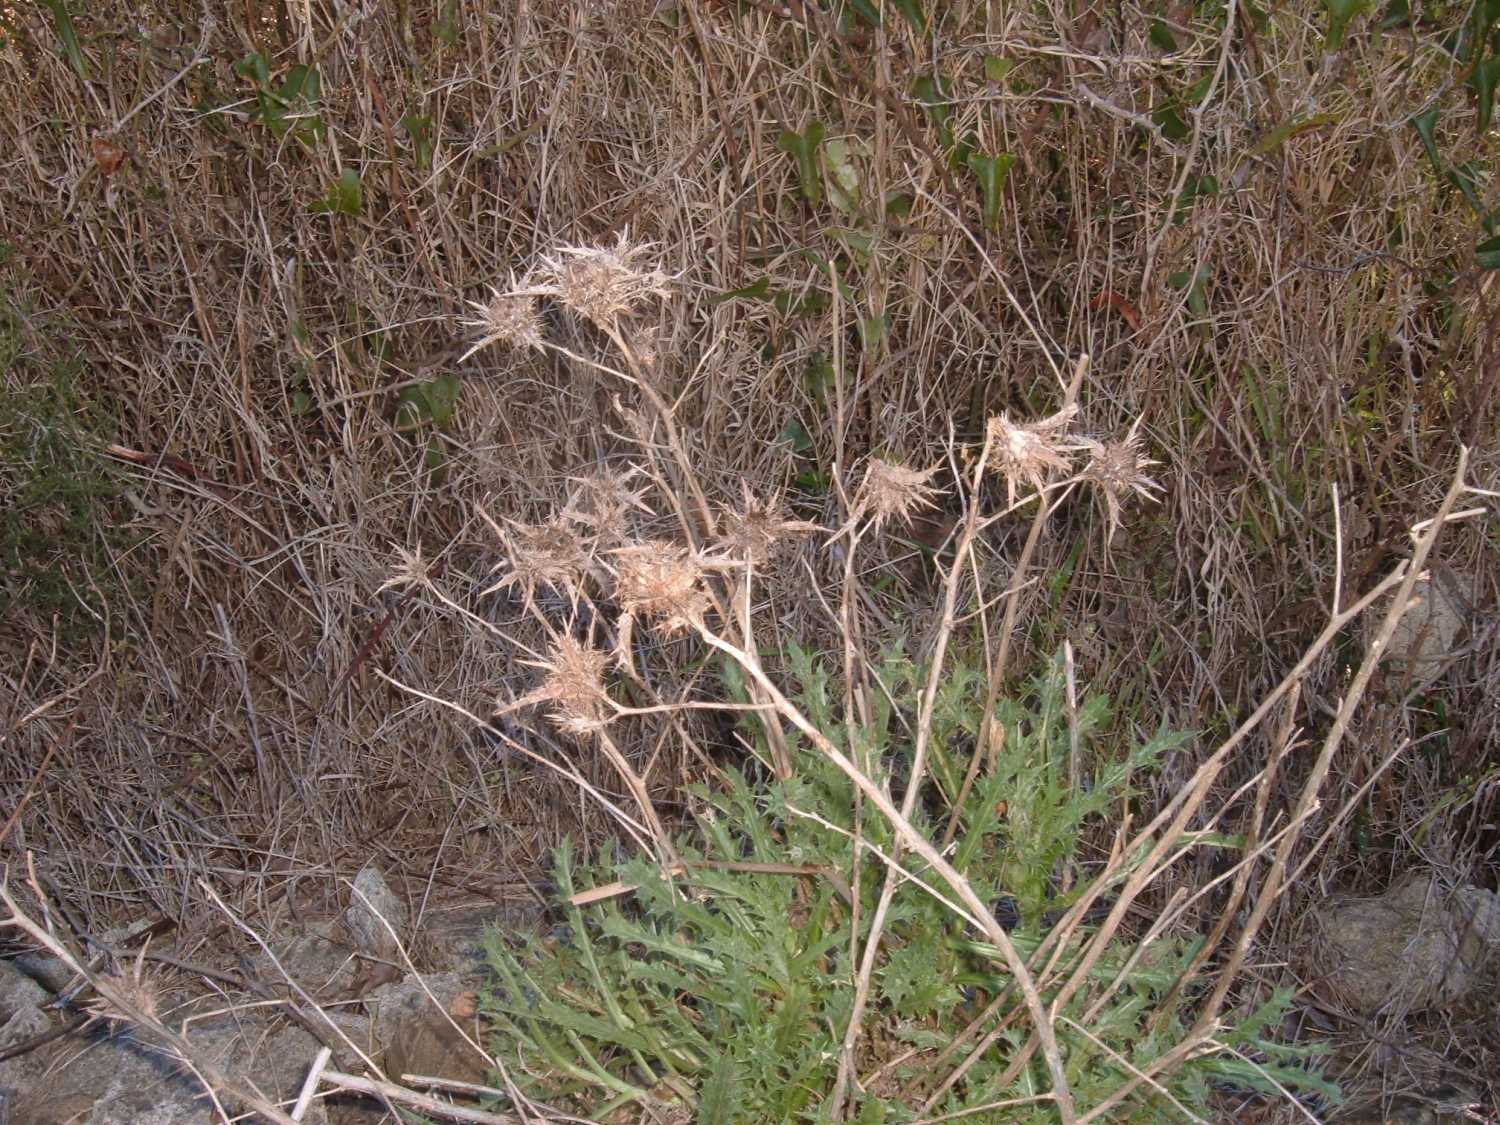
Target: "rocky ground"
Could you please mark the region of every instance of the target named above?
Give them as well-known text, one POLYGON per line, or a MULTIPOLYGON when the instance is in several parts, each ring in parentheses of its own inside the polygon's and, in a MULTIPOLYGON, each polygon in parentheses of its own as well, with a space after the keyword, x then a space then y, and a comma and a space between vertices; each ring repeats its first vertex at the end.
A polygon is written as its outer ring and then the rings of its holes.
MULTIPOLYGON (((268 939, 266 948, 234 965, 181 973, 179 988, 156 999, 164 1023, 182 1031, 195 1049, 194 1059, 246 1079, 298 1121, 360 1124, 390 1119, 380 1099, 348 1090, 335 1075, 356 1075, 449 1094, 495 1081, 477 1017, 484 975, 486 931, 513 936, 543 924, 538 903, 457 902, 425 912, 417 926, 374 867, 357 877, 351 905, 338 917, 307 918, 268 939), (314 1094, 298 1109, 299 1094, 309 1086, 314 1094)), ((0 1125, 194 1125, 223 1120, 204 1084, 150 1033, 102 1018, 65 1031, 87 1008, 88 994, 60 959, 23 953, 0 962, 0 1125)), ((1393 1049, 1380 1028, 1418 1013, 1482 1004, 1500 966, 1500 896, 1475 887, 1447 888, 1432 876, 1411 876, 1377 899, 1333 899, 1308 921, 1306 970, 1326 1004, 1364 1015, 1370 1030, 1362 1042, 1341 1042, 1339 1055, 1393 1049)), ((1351 1107, 1342 1119, 1364 1125, 1472 1120, 1475 1092, 1436 1080, 1375 1104, 1351 1107)), ((162 948, 141 965, 180 968, 184 963, 162 948)), ((140 934, 110 934, 101 944, 125 951, 140 934)))
MULTIPOLYGON (((355 882, 365 893, 339 917, 308 918, 266 939, 266 949, 230 964, 184 968, 167 943, 150 942, 141 965, 154 987, 170 969, 173 985, 152 997, 163 1023, 184 1035, 194 1048, 193 1061, 248 1080, 298 1121, 351 1123, 389 1119, 379 1099, 340 1090, 335 1074, 353 1074, 431 1088, 422 1078, 483 1085, 491 1079, 491 1065, 472 1042, 484 1043, 477 1021, 486 930, 513 935, 540 922, 536 904, 457 903, 425 912, 418 926, 408 924, 404 903, 390 894, 378 872, 367 868, 355 882), (297 1110, 296 1103, 325 1046, 330 1051, 308 1104, 297 1110)), ((223 1120, 204 1083, 150 1032, 101 1017, 76 1026, 88 1010, 89 992, 61 960, 32 953, 0 960, 0 1124, 39 1125, 91 1122, 101 1125, 185 1125, 223 1120)), ((135 968, 129 931, 100 942, 118 948, 127 977, 135 968)))

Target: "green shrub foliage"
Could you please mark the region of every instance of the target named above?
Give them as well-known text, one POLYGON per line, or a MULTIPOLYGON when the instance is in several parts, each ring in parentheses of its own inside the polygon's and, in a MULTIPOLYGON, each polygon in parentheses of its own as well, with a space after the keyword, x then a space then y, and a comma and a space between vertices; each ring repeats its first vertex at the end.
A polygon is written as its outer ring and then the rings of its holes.
MULTIPOLYGON (((695 831, 678 845, 688 872, 670 880, 640 857, 610 867, 582 863, 566 843, 555 854, 561 923, 518 947, 491 941, 494 986, 487 998, 500 1059, 521 1060, 509 1073, 531 1095, 600 1120, 636 1120, 645 1106, 701 1123, 825 1121, 848 1023, 863 949, 894 843, 891 827, 859 805, 850 782, 805 745, 797 749, 797 775, 781 785, 730 772, 728 785, 700 791, 695 831), (637 889, 582 908, 567 904, 574 893, 617 879, 637 889)), ((910 875, 895 893, 862 1026, 850 1120, 895 1123, 969 1109, 967 1120, 1052 1121, 1048 1082, 1039 1052, 1016 1069, 1030 1031, 1024 1009, 999 957, 941 896, 940 885, 903 854, 910 875), (926 1112, 920 1109, 984 1034, 999 1034, 926 1112), (940 1059, 945 1049, 998 999, 999 1004, 961 1051, 940 1059)), ((962 806, 952 860, 995 909, 1028 959, 1091 880, 1084 833, 1130 802, 1132 777, 1156 769, 1184 738, 1164 731, 1116 758, 1094 752, 1091 741, 1109 717, 1107 701, 1094 696, 1070 715, 1056 666, 996 710, 1005 733, 991 769, 981 772, 962 806)), ((1097 1104, 1180 1040, 1195 999, 1191 989, 1158 1012, 1198 947, 1189 935, 1163 934, 1141 944, 1146 928, 1130 919, 1060 1013, 1056 1028, 1078 1109, 1097 1104)), ((1265 1041, 1290 999, 1278 993, 1218 1038, 1226 1050, 1197 1056, 1110 1112, 1110 1121, 1205 1118, 1216 1086, 1268 1087, 1271 1082, 1333 1094, 1295 1050, 1265 1041)), ((875 774, 907 777, 920 671, 896 650, 884 654, 869 726, 851 727, 834 710, 835 687, 817 663, 799 651, 790 655, 805 713, 875 774)), ((932 774, 918 826, 940 838, 958 793, 977 734, 985 683, 959 661, 934 712, 932 774)), ((1049 1003, 1069 977, 1093 928, 1085 923, 1058 953, 1050 947, 1031 963, 1056 958, 1040 985, 1049 1003)))

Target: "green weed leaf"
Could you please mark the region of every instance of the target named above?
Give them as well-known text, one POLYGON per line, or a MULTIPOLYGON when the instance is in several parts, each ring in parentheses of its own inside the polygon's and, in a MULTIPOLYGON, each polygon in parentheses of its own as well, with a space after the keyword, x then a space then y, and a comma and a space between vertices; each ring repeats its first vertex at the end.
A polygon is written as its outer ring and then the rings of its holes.
POLYGON ((823 199, 823 185, 817 159, 817 155, 826 134, 825 126, 820 122, 814 121, 802 132, 784 130, 778 141, 778 147, 793 157, 797 167, 800 188, 804 198, 810 206, 817 207, 823 199))
POLYGON ((44 0, 53 13, 54 26, 62 45, 64 55, 80 79, 87 80, 91 76, 87 60, 80 46, 65 0, 44 0))
POLYGON ((858 211, 861 199, 861 177, 858 169, 853 162, 850 142, 842 138, 837 138, 827 142, 823 147, 824 158, 829 174, 830 202, 848 216, 858 211))
POLYGON ((401 118, 401 124, 408 134, 412 144, 418 167, 424 170, 430 169, 434 148, 431 125, 431 117, 426 114, 410 113, 401 118))
POLYGON ((1411 124, 1416 128, 1427 156, 1435 174, 1442 178, 1445 174, 1445 168, 1436 146, 1435 133, 1440 108, 1434 104, 1429 110, 1410 118, 1411 124))
POLYGON ((400 432, 412 432, 428 424, 442 430, 452 422, 462 390, 462 383, 455 375, 445 374, 434 379, 403 390, 397 398, 395 425, 400 432))
POLYGON ((1480 269, 1493 270, 1500 269, 1500 236, 1484 240, 1476 246, 1475 257, 1476 264, 1480 269))
POLYGON ((1190 129, 1176 108, 1171 106, 1155 111, 1152 115, 1152 120, 1160 127, 1165 138, 1172 141, 1181 141, 1190 136, 1190 129))
POLYGON ((813 439, 806 428, 798 418, 794 417, 789 419, 778 436, 777 441, 789 444, 795 453, 802 454, 810 452, 814 447, 813 439))
POLYGON ((1348 24, 1365 10, 1371 0, 1322 0, 1329 17, 1329 26, 1325 41, 1325 48, 1330 51, 1339 49, 1342 45, 1348 24))
POLYGON ((1267 155, 1295 136, 1338 120, 1337 115, 1325 113, 1292 120, 1279 124, 1260 137, 1247 151, 1247 157, 1257 157, 1267 155))
POLYGON ((356 217, 362 212, 362 183, 358 172, 351 168, 346 168, 341 173, 338 180, 329 186, 325 198, 314 202, 311 206, 311 210, 316 213, 330 213, 356 217))
POLYGON ((925 33, 927 29, 927 18, 921 7, 920 0, 893 0, 897 8, 917 32, 925 33))
POLYGON ((1152 45, 1165 52, 1174 53, 1179 50, 1177 42, 1170 29, 1163 19, 1157 18, 1152 21, 1148 33, 1148 39, 1152 45))
POLYGON ((1477 99, 1478 132, 1483 136, 1488 130, 1492 119, 1497 83, 1500 83, 1500 55, 1493 54, 1476 65, 1471 81, 1477 99))
POLYGON ((996 83, 1003 82, 1014 66, 1013 60, 991 55, 986 55, 983 62, 985 76, 988 81, 996 83))
POLYGON ((433 35, 440 41, 449 46, 455 45, 460 39, 463 29, 463 21, 460 0, 445 0, 438 20, 433 26, 433 35))
POLYGON ((709 304, 719 304, 736 300, 747 300, 762 301, 769 300, 771 295, 771 284, 770 279, 767 275, 748 285, 737 289, 720 292, 709 297, 709 304))
POLYGON ((974 153, 969 155, 967 162, 980 184, 982 197, 982 212, 985 225, 992 229, 998 229, 1003 201, 1003 191, 1009 171, 1015 160, 1014 155, 1007 153, 991 156, 974 153))

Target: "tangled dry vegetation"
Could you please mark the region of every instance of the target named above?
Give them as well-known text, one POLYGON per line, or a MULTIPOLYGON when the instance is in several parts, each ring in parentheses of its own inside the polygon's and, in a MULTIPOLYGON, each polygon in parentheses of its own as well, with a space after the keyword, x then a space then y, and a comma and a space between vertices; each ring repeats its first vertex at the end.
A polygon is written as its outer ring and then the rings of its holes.
MULTIPOLYGON (((1239 888, 1265 911, 1235 968, 1283 984, 1297 918, 1329 888, 1379 889, 1411 865, 1495 886, 1495 535, 1482 517, 1447 525, 1427 566, 1456 580, 1471 611, 1460 646, 1422 686, 1388 668, 1359 684, 1363 633, 1327 628, 1413 552, 1409 528, 1439 511, 1466 446, 1468 482, 1495 488, 1496 297, 1480 219, 1488 196, 1488 107, 1463 96, 1470 72, 1444 42, 1471 9, 1353 20, 1336 48, 1320 6, 1232 3, 899 5, 878 25, 851 6, 683 3, 340 6, 107 2, 1 10, 0 355, 5 565, 0 776, 7 862, 33 851, 41 887, 85 931, 140 917, 170 920, 188 950, 231 939, 221 902, 263 932, 299 909, 332 909, 367 860, 431 894, 525 895, 563 835, 593 846, 635 823, 641 848, 669 851, 684 788, 744 754, 719 695, 714 641, 765 660, 764 705, 790 642, 825 646, 838 666, 898 631, 930 655, 956 557, 966 590, 1015 591, 1003 604, 955 604, 1005 677, 1071 643, 1078 679, 1115 699, 1119 742, 1162 725, 1203 732, 1130 811, 1140 825, 1198 780, 1204 820, 1307 816, 1280 895, 1239 888), (1204 763, 1309 653, 1292 722, 1243 737, 1205 776, 1204 763), (1026 499, 1076 469, 1088 476, 1040 520, 1026 499), (973 458, 996 467, 972 500, 1012 516, 966 525, 973 458), (569 588, 606 581, 615 598, 584 621, 569 588)), ((1351 1077, 1393 1089, 1423 1067, 1496 1074, 1500 1042, 1468 1017, 1400 1025, 1424 1050, 1359 1055, 1351 1077)), ((1188 855, 1153 882, 1141 917, 1222 875, 1188 855)), ((1201 895, 1173 915, 1183 928, 1212 932, 1224 903, 1201 895)))

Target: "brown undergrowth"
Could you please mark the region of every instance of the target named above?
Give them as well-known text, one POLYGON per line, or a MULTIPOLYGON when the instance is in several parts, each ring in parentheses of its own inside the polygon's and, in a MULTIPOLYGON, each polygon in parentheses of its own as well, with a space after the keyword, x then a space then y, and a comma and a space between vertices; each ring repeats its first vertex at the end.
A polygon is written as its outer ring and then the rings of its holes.
MULTIPOLYGON (((579 795, 584 787, 674 821, 683 785, 742 753, 729 724, 709 710, 612 723, 613 752, 580 751, 575 735, 603 718, 585 654, 559 664, 548 630, 579 624, 558 576, 632 557, 573 551, 568 529, 659 543, 638 565, 639 586, 592 627, 619 651, 649 645, 631 707, 703 698, 713 679, 693 637, 625 628, 705 543, 705 512, 739 511, 747 551, 777 521, 843 527, 874 464, 940 469, 924 482, 950 495, 991 420, 1052 416, 1079 353, 1091 356, 1076 432, 1138 443, 1160 504, 1079 490, 1042 524, 1023 511, 986 528, 969 557, 978 588, 1005 588, 1024 552, 1028 570, 1001 626, 1017 673, 1070 640, 1081 679, 1114 697, 1120 730, 1199 729, 1205 755, 1267 696, 1326 625, 1411 550, 1407 529, 1437 509, 1465 443, 1471 483, 1495 488, 1493 275, 1477 256, 1489 155, 1445 8, 1405 25, 1362 16, 1335 50, 1314 6, 962 4, 873 26, 853 10, 708 3, 529 4, 498 11, 443 1, 368 10, 257 2, 208 8, 164 1, 0 9, 0 357, 6 607, 0 626, 0 790, 9 859, 34 851, 40 879, 82 930, 143 916, 175 923, 186 947, 230 937, 200 879, 260 930, 348 896, 344 881, 373 856, 414 887, 519 895, 563 834, 593 845, 618 830, 579 795), (611 261, 558 247, 622 254, 642 286, 565 317, 569 288, 607 280, 611 261), (572 701, 573 728, 534 721, 537 693, 572 701), (652 316, 615 321, 607 305, 646 294, 652 316), (440 700, 499 717, 480 730, 440 700)), ((1280 983, 1296 918, 1328 888, 1377 889, 1414 864, 1494 887, 1494 531, 1475 518, 1446 530, 1437 557, 1473 612, 1433 687, 1378 675, 1331 769, 1306 837, 1331 831, 1315 867, 1272 906, 1253 962, 1280 983)), ((871 537, 866 594, 838 604, 847 550, 804 535, 757 579, 755 639, 769 666, 792 639, 843 652, 843 638, 903 631, 926 646, 962 510, 940 503, 871 537)), ((1348 631, 1302 677, 1300 727, 1317 740, 1332 726, 1362 652, 1348 631)), ((1450 1025, 1427 1031, 1460 1070, 1494 1073, 1495 1043, 1450 1025)), ((1259 775, 1274 743, 1251 738, 1223 768, 1210 808, 1259 775)), ((1202 763, 1188 756, 1155 781, 1137 816, 1165 803, 1202 763)), ((1310 766, 1291 759, 1270 807, 1290 811, 1310 766)), ((1412 1079, 1406 1062, 1363 1060, 1391 1085, 1412 1079)), ((1182 924, 1206 931, 1217 921, 1208 898, 1182 924)), ((1188 888, 1221 873, 1173 869, 1188 888)))

